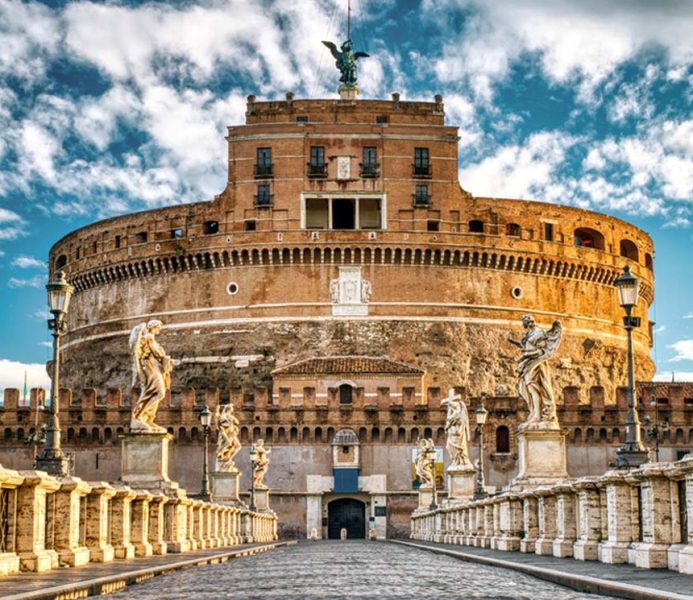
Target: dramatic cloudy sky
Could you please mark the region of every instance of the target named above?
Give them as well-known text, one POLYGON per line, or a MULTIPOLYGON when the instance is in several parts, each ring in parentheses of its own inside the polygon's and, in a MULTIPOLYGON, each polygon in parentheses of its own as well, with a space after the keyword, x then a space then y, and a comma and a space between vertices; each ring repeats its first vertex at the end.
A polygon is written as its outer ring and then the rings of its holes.
MULTIPOLYGON (((26 367, 30 385, 45 381, 42 364, 49 356, 49 336, 45 324, 45 260, 51 244, 72 229, 103 217, 141 209, 210 198, 222 189, 225 175, 225 125, 242 122, 246 95, 253 93, 262 99, 281 98, 287 90, 309 98, 334 96, 336 79, 331 57, 319 40, 344 38, 345 0, 251 0, 159 2, 27 2, 0 0, 0 301, 0 387, 20 385, 26 367)), ((395 90, 409 100, 444 95, 449 124, 460 124, 460 181, 473 194, 539 199, 599 210, 630 220, 651 233, 656 245, 657 300, 650 317, 658 323, 654 353, 660 374, 693 372, 693 256, 691 252, 693 195, 693 3, 688 0, 354 0, 354 44, 374 57, 362 63, 360 82, 364 98, 388 97, 395 90)))

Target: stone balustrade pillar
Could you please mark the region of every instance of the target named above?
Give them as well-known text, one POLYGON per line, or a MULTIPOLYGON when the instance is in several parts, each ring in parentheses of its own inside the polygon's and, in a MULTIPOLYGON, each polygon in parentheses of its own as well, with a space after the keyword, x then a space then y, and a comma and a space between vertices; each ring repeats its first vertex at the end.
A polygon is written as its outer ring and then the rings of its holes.
POLYGON ((116 493, 114 488, 106 482, 90 482, 91 489, 86 498, 86 529, 85 544, 89 551, 89 561, 94 562, 109 562, 113 560, 115 555, 114 549, 110 541, 110 520, 111 500, 116 493))
POLYGON ((606 541, 601 542, 598 546, 598 555, 600 562, 611 563, 628 563, 628 550, 633 538, 634 515, 632 508, 631 486, 626 479, 625 472, 613 470, 606 473, 600 480, 600 485, 605 486, 606 494, 607 527, 608 537, 606 541))
POLYGON ((17 489, 17 525, 16 548, 20 561, 20 567, 21 571, 43 572, 58 566, 58 554, 53 548, 52 535, 46 536, 48 528, 51 532, 54 525, 54 511, 53 502, 47 498, 60 488, 59 480, 42 471, 20 471, 19 475, 23 477, 23 481, 17 489))
POLYGON ((536 496, 530 491, 525 491, 520 494, 520 498, 522 506, 523 534, 520 541, 520 551, 526 553, 535 553, 536 547, 536 542, 538 535, 538 501, 536 496))
POLYGON ((499 536, 496 540, 495 545, 496 549, 504 551, 519 551, 521 539, 520 535, 523 529, 523 506, 517 493, 507 493, 499 498, 499 536))
POLYGON ((0 466, 0 499, 5 508, 6 514, 6 525, 0 532, 3 550, 0 554, 0 577, 20 571, 20 559, 16 551, 17 521, 18 506, 17 501, 17 488, 24 482, 24 478, 19 472, 4 468, 0 466))
POLYGON ((678 572, 685 574, 693 574, 693 455, 689 454, 676 464, 679 473, 680 481, 676 483, 677 508, 678 537, 682 546, 675 550, 678 572))
POLYGON ((568 482, 562 482, 553 486, 552 489, 556 495, 556 536, 553 542, 553 555, 559 558, 569 557, 573 557, 573 547, 577 537, 577 500, 574 487, 568 482))
POLYGON ((494 520, 493 519, 493 502, 490 498, 486 500, 482 501, 482 508, 483 530, 481 538, 481 548, 490 548, 493 535, 494 520))
POLYGON ((88 563, 90 559, 90 553, 86 545, 86 497, 91 489, 90 485, 78 478, 73 477, 59 478, 61 485, 53 496, 55 507, 54 548, 58 553, 59 566, 80 566, 88 563))
POLYGON ((209 512, 210 510, 211 530, 211 534, 213 542, 216 545, 213 547, 221 547, 225 545, 221 533, 220 507, 217 505, 210 505, 209 512))
POLYGON ((198 540, 197 523, 195 519, 195 503, 199 501, 191 498, 190 501, 186 506, 186 522, 187 526, 186 533, 186 539, 188 540, 191 552, 199 549, 198 540))
POLYGON ((496 545, 501 536, 500 523, 500 507, 501 501, 497 498, 493 498, 491 508, 492 512, 491 516, 492 518, 492 534, 489 541, 489 547, 493 549, 497 549, 496 545))
POLYGON ((668 465, 661 463, 647 463, 632 472, 633 477, 640 482, 640 500, 641 540, 632 544, 635 566, 645 568, 668 568, 668 549, 674 542, 674 533, 672 519, 672 513, 673 509, 671 483, 666 471, 668 465))
POLYGON ((152 553, 155 555, 165 555, 167 552, 167 543, 165 537, 165 506, 168 501, 168 497, 162 492, 155 490, 152 494, 152 498, 149 504, 149 541, 152 547, 152 553))
POLYGON ((167 552, 172 553, 180 553, 190 551, 190 541, 187 536, 188 532, 187 513, 190 500, 181 496, 170 498, 165 507, 165 531, 167 548, 167 552))
POLYGON ((474 529, 473 546, 478 547, 482 547, 482 540, 484 533, 484 508, 482 502, 477 502, 474 507, 474 529))
POLYGON ((208 527, 205 527, 205 520, 206 516, 205 511, 205 503, 195 499, 190 506, 192 513, 191 518, 194 534, 194 545, 196 549, 205 549, 209 547, 207 537, 207 533, 208 527))
POLYGON ((574 485, 577 493, 578 526, 577 539, 573 546, 573 556, 578 560, 598 560, 598 544, 602 535, 602 525, 601 494, 595 477, 584 477, 577 480, 574 485))
POLYGON ((535 543, 535 553, 538 555, 553 555, 553 543, 556 536, 556 518, 557 514, 556 501, 556 496, 551 488, 545 487, 541 487, 536 490, 537 499, 538 531, 538 537, 535 543))
POLYGON ((239 545, 244 543, 244 539, 243 535, 241 509, 237 507, 232 507, 233 517, 233 525, 234 545, 239 545))
POLYGON ((132 501, 136 496, 136 492, 127 486, 120 484, 114 484, 115 493, 111 501, 111 521, 110 525, 111 535, 111 542, 114 548, 115 557, 121 559, 129 559, 135 557, 135 548, 131 541, 131 505, 132 501))
POLYGON ((150 517, 149 513, 151 503, 153 499, 153 494, 145 490, 137 490, 136 495, 131 503, 131 541, 135 550, 135 556, 140 557, 153 556, 153 547, 150 541, 149 530, 150 517))
POLYGON ((220 537, 222 546, 225 547, 232 545, 232 541, 229 532, 229 523, 228 521, 229 511, 228 507, 219 505, 217 506, 219 523, 219 537, 220 537))

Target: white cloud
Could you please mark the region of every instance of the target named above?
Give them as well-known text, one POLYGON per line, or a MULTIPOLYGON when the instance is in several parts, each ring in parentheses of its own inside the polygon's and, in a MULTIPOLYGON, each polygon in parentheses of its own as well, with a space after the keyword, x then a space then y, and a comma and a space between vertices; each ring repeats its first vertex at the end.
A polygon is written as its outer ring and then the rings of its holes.
POLYGON ((39 288, 44 287, 47 281, 45 275, 38 275, 34 277, 29 279, 16 278, 12 277, 8 279, 8 286, 11 288, 21 288, 28 287, 39 288))
POLYGON ((687 339, 683 340, 680 340, 669 346, 669 348, 673 349, 677 354, 672 358, 668 360, 671 362, 675 362, 685 360, 693 360, 693 339, 687 339))
POLYGON ((672 382, 672 380, 675 382, 693 382, 693 372, 682 372, 677 371, 673 372, 660 372, 656 374, 653 378, 654 381, 663 382, 672 382))
POLYGON ((0 240, 10 241, 22 236, 26 235, 26 231, 24 227, 25 222, 16 212, 0 207, 0 240))
POLYGON ((47 267, 46 263, 36 258, 29 256, 23 255, 19 255, 12 260, 12 266, 25 269, 31 269, 35 268, 42 269, 46 269, 47 267))
POLYGON ((37 387, 50 388, 50 379, 47 374, 45 365, 41 364, 28 364, 6 359, 0 359, 0 389, 13 388, 23 390, 25 373, 26 373, 28 387, 33 388, 37 387))

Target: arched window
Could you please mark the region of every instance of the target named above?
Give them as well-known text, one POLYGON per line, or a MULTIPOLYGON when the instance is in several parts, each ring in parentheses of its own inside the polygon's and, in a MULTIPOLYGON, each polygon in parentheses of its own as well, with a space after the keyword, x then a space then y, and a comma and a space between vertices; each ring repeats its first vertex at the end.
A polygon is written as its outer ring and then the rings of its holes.
POLYGON ((635 261, 639 261, 639 254, 638 249, 635 243, 627 239, 625 239, 620 241, 620 255, 635 261))
POLYGON ((57 270, 62 268, 66 265, 67 261, 67 259, 66 255, 60 255, 56 260, 55 265, 55 269, 57 270))
POLYGON ((653 259, 651 254, 647 253, 645 255, 645 265, 649 270, 653 270, 653 259))
POLYGON ((351 385, 347 384, 343 384, 339 386, 340 405, 348 405, 352 404, 353 398, 353 389, 351 385))
POLYGON ((484 223, 479 220, 472 220, 468 222, 468 231, 471 233, 484 233, 484 223))
POLYGON ((594 229, 586 228, 579 228, 574 231, 574 246, 593 248, 603 250, 604 248, 604 238, 602 234, 594 229))
POLYGON ((509 430, 507 426, 503 425, 497 427, 496 432, 496 453, 510 453, 510 441, 509 430))
POLYGON ((506 226, 506 235, 510 236, 519 237, 521 236, 521 227, 519 224, 515 223, 508 223, 506 226))

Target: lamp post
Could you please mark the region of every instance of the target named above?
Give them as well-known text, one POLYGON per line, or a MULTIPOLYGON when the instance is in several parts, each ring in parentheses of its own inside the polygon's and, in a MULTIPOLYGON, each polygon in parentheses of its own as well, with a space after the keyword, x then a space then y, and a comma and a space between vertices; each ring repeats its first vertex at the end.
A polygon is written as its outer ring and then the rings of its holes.
MULTIPOLYGON (((669 423, 665 419, 664 423, 660 424, 658 402, 657 400, 654 385, 652 388, 652 396, 650 404, 654 408, 655 414, 655 418, 654 425, 645 429, 647 436, 654 440, 655 446, 655 461, 659 462, 660 451, 659 444, 659 438, 660 432, 665 432, 669 430, 669 423)), ((645 416, 644 420, 645 424, 650 425, 651 421, 650 416, 645 416)))
POLYGON ((201 489, 199 497, 205 501, 210 501, 211 497, 208 473, 209 469, 208 464, 208 442, 210 431, 210 426, 212 414, 205 403, 199 416, 200 421, 203 427, 204 446, 203 457, 203 469, 201 489))
POLYGON ((251 471, 251 492, 249 508, 250 511, 255 511, 256 508, 255 503, 255 473, 257 462, 257 451, 255 445, 253 444, 250 449, 249 453, 250 457, 251 471))
POLYGON ((432 484, 431 495, 431 503, 429 509, 433 511, 437 509, 437 483, 435 475, 435 471, 436 449, 433 443, 430 439, 430 445, 427 449, 428 458, 430 462, 430 471, 432 475, 432 479, 431 486, 432 484))
POLYGON ((626 438, 625 442, 617 452, 616 464, 617 468, 630 468, 637 467, 649 460, 649 454, 642 443, 641 438, 639 418, 635 405, 634 375, 632 339, 632 330, 640 326, 642 320, 638 317, 632 316, 632 312, 637 303, 640 283, 637 277, 632 274, 629 266, 624 266, 624 272, 614 282, 618 295, 620 305, 624 308, 626 315, 623 319, 624 326, 627 332, 627 368, 628 372, 626 438))
POLYGON ((481 403, 475 412, 476 426, 476 431, 478 435, 478 449, 479 455, 477 464, 476 481, 473 499, 477 500, 485 498, 487 495, 485 488, 483 466, 483 426, 487 420, 488 413, 483 404, 485 398, 485 394, 481 393, 481 403))
POLYGON ((55 275, 55 279, 46 285, 49 309, 53 316, 47 323, 52 332, 53 338, 53 369, 51 391, 50 416, 46 430, 46 439, 44 447, 36 462, 36 469, 45 471, 54 476, 68 476, 70 469, 70 461, 61 448, 59 417, 59 398, 60 338, 67 332, 67 323, 65 319, 74 288, 67 282, 64 272, 58 271, 55 275))

